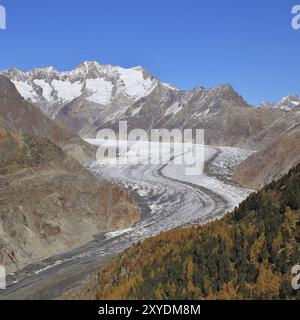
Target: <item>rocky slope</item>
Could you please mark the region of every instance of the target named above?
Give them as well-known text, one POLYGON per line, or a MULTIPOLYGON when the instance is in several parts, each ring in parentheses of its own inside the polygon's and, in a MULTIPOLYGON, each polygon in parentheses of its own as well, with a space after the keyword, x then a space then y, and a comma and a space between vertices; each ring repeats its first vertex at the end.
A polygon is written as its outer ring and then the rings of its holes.
POLYGON ((14 83, 22 96, 68 128, 86 138, 94 138, 98 130, 102 128, 110 128, 117 129, 117 123, 121 120, 128 120, 129 129, 142 128, 148 131, 153 128, 194 128, 205 129, 206 143, 231 146, 248 146, 248 142, 251 136, 257 134, 283 114, 281 108, 264 108, 256 109, 248 105, 246 101, 229 85, 224 85, 210 89, 200 87, 190 91, 179 90, 173 86, 162 83, 141 67, 126 69, 115 66, 98 64, 97 62, 84 62, 71 72, 59 72, 52 68, 36 69, 26 72, 15 69, 4 72, 14 83))
POLYGON ((36 135, 47 138, 59 146, 70 155, 80 162, 93 159, 95 158, 95 149, 74 133, 64 128, 60 125, 50 119, 42 112, 22 97, 16 89, 15 85, 5 76, 0 74, 0 116, 2 119, 2 125, 5 129, 17 131, 22 134, 36 135))
POLYGON ((289 170, 300 162, 300 112, 290 113, 281 118, 254 138, 254 143, 261 146, 257 153, 255 153, 243 162, 236 170, 234 175, 234 179, 241 184, 256 189, 258 189, 271 182, 278 179, 289 171, 289 170))
POLYGON ((98 183, 90 173, 79 165, 79 163, 69 156, 60 148, 47 139, 35 136, 23 135, 0 128, 0 264, 6 266, 9 272, 21 268, 27 264, 67 251, 84 244, 91 240, 95 234, 103 231, 114 230, 128 227, 138 221, 140 216, 139 209, 129 195, 117 186, 106 183, 98 183))
MULTIPOLYGON (((120 120, 127 120, 129 129, 138 127, 146 129, 148 131, 154 128, 205 129, 205 144, 246 147, 251 136, 261 131, 264 127, 269 125, 276 119, 281 116, 281 111, 265 110, 262 109, 258 110, 248 105, 240 95, 229 85, 223 85, 211 89, 197 88, 190 92, 180 92, 168 89, 162 85, 158 85, 158 87, 148 96, 141 101, 139 101, 129 110, 125 116, 117 118, 120 120), (140 111, 136 115, 136 110, 140 111)), ((111 121, 101 126, 117 128, 115 123, 111 121)))

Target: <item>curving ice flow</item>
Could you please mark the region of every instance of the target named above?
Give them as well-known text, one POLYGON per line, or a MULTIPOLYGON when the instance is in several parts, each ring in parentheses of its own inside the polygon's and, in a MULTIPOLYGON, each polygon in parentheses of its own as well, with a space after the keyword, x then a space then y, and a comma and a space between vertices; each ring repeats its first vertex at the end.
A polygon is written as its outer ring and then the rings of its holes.
MULTIPOLYGON (((100 264, 126 249, 133 244, 148 237, 156 235, 163 231, 204 222, 220 217, 235 207, 249 194, 250 190, 244 189, 234 184, 229 178, 233 168, 249 155, 250 151, 233 148, 227 148, 203 146, 205 164, 203 173, 195 176, 186 175, 185 164, 176 164, 172 161, 164 164, 144 164, 110 165, 93 162, 87 163, 86 167, 98 178, 115 182, 128 190, 140 205, 143 212, 141 221, 131 228, 99 235, 90 243, 82 247, 67 253, 27 267, 18 273, 9 276, 10 287, 4 293, 0 292, 0 299, 24 299, 28 298, 51 299, 81 283, 86 277, 97 269, 100 264)), ((173 158, 178 160, 185 155, 173 151, 173 158)), ((88 140, 95 145, 102 145, 103 141, 88 140)))
MULTIPOLYGON (((239 187, 230 182, 229 177, 233 161, 235 166, 248 156, 251 152, 235 148, 227 148, 206 146, 202 146, 204 155, 204 159, 207 166, 211 168, 212 173, 208 175, 205 171, 197 175, 188 175, 186 169, 185 160, 179 158, 184 158, 184 154, 174 154, 177 164, 172 161, 168 163, 155 165, 151 164, 137 164, 117 165, 110 164, 108 167, 106 162, 102 165, 98 163, 90 163, 86 166, 96 177, 116 182, 131 192, 136 192, 146 202, 152 212, 148 215, 130 231, 133 238, 136 238, 136 234, 142 233, 145 236, 151 236, 160 232, 169 230, 180 226, 202 222, 221 216, 235 207, 249 194, 250 190, 239 187)), ((88 140, 95 145, 108 145, 107 141, 88 140)), ((199 157, 203 155, 199 150, 199 157)), ((145 157, 148 156, 148 151, 145 157)))

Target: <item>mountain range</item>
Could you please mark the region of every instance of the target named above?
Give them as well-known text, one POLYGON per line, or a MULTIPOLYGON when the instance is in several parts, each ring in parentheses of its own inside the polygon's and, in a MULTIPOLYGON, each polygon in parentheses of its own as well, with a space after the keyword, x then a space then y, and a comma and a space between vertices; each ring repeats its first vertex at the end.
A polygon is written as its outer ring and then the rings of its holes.
MULTIPOLYGON (((124 68, 118 66, 104 65, 93 61, 82 63, 72 71, 66 72, 60 72, 51 67, 34 69, 26 72, 16 69, 11 69, 3 72, 13 83, 22 97, 37 107, 45 114, 70 131, 84 138, 95 138, 98 131, 103 128, 111 128, 118 131, 118 121, 127 120, 129 129, 141 128, 149 131, 154 128, 180 129, 191 128, 205 129, 205 143, 210 145, 233 146, 250 149, 258 151, 237 169, 235 176, 237 182, 253 188, 258 188, 288 172, 300 159, 297 149, 298 130, 300 106, 300 98, 294 94, 289 95, 276 103, 265 102, 257 107, 250 105, 228 84, 209 89, 198 87, 192 90, 180 90, 172 85, 163 83, 153 76, 142 67, 124 68), (295 145, 295 152, 286 152, 286 146, 295 145), (277 152, 273 152, 275 144, 277 152)), ((80 146, 76 149, 78 153, 83 154, 80 146)))
POLYGON ((300 98, 298 95, 294 94, 291 94, 283 98, 278 102, 277 103, 265 102, 261 103, 259 107, 264 108, 268 108, 279 109, 289 111, 296 110, 300 111, 300 98))

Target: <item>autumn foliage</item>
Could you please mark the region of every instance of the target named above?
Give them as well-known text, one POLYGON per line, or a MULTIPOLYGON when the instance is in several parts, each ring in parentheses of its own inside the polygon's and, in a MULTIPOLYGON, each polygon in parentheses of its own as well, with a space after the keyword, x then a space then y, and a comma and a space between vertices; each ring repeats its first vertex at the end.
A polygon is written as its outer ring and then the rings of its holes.
POLYGON ((113 262, 98 271, 97 299, 299 299, 299 294, 292 289, 291 282, 292 278, 291 269, 295 264, 300 263, 299 239, 300 201, 300 165, 279 181, 273 183, 257 193, 253 193, 233 212, 221 219, 202 226, 174 230, 146 240, 142 243, 135 245, 122 254, 113 262))

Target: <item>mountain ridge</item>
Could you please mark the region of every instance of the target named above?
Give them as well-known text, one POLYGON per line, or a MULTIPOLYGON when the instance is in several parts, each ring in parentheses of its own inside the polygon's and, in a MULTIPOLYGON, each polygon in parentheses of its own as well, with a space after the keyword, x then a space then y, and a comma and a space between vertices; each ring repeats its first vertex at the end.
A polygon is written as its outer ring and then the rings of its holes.
MULTIPOLYGON (((51 67, 34 69, 25 73, 14 69, 6 72, 6 76, 10 78, 21 92, 26 89, 22 94, 37 97, 33 104, 64 127, 84 138, 95 138, 98 131, 104 128, 114 129, 118 133, 118 122, 127 120, 128 130, 140 128, 148 132, 152 129, 205 129, 205 143, 212 145, 247 148, 258 151, 258 155, 262 153, 265 148, 279 138, 290 125, 296 121, 300 121, 297 116, 298 108, 298 100, 300 109, 300 98, 296 95, 288 95, 277 103, 262 105, 258 107, 251 106, 230 84, 225 84, 209 89, 199 86, 191 90, 180 90, 169 85, 161 82, 140 66, 127 69, 111 65, 103 65, 93 61, 82 63, 72 71, 60 72, 51 67)), ((273 178, 280 178, 279 171, 286 173, 296 162, 294 156, 287 154, 288 161, 283 161, 283 167, 275 162, 282 161, 279 154, 273 154, 276 170, 272 166, 264 171, 257 171, 257 183, 252 181, 253 176, 246 174, 247 170, 239 171, 236 176, 238 182, 251 187, 262 187, 261 181, 271 182, 264 177, 268 174, 273 178)), ((260 168, 267 168, 256 164, 260 168)))
POLYGON ((77 135, 49 118, 40 110, 25 100, 17 90, 13 83, 4 75, 0 75, 0 116, 3 121, 3 125, 5 129, 19 132, 23 134, 28 134, 41 136, 50 139, 53 143, 57 144, 70 155, 80 162, 95 159, 96 150, 77 135))
POLYGON ((94 61, 83 62, 73 70, 60 72, 51 67, 43 68, 38 68, 25 72, 15 69, 8 70, 4 73, 11 79, 24 97, 33 103, 49 116, 84 138, 95 138, 97 131, 103 128, 109 128, 116 129, 117 121, 128 121, 129 130, 137 128, 148 130, 155 128, 179 129, 190 128, 198 128, 205 129, 207 133, 206 144, 213 144, 246 147, 251 136, 256 134, 266 126, 270 124, 286 111, 279 108, 257 108, 250 106, 240 94, 236 92, 230 84, 225 84, 212 88, 197 87, 191 90, 182 90, 161 82, 142 67, 125 68, 111 65, 102 65, 94 61), (234 125, 238 128, 233 130, 234 125))
POLYGON ((259 189, 286 174, 289 170, 300 162, 300 111, 287 113, 253 138, 253 145, 258 145, 261 147, 256 152, 248 158, 235 169, 234 178, 239 184, 255 189, 259 189))
MULTIPOLYGON (((51 78, 51 76, 55 79, 66 80, 67 78, 71 78, 71 82, 76 80, 76 76, 78 76, 89 78, 95 78, 114 73, 119 70, 138 71, 142 72, 145 78, 151 77, 150 78, 173 90, 176 90, 184 92, 191 92, 198 89, 206 89, 200 85, 190 89, 181 89, 168 83, 160 82, 157 77, 153 76, 142 66, 137 66, 126 68, 110 64, 102 64, 92 60, 93 61, 83 61, 77 65, 74 69, 66 71, 61 71, 52 66, 40 67, 36 67, 30 70, 25 71, 14 67, 1 72, 9 77, 13 82, 17 82, 21 80, 24 82, 29 82, 35 79, 47 78, 51 78)), ((272 102, 263 102, 259 105, 257 107, 283 108, 283 110, 291 110, 290 106, 298 106, 300 103, 300 99, 298 95, 294 93, 291 93, 276 103, 272 102)), ((233 89, 231 84, 226 83, 210 88, 205 88, 209 90, 220 87, 230 87, 233 89)), ((73 99, 66 99, 65 102, 69 102, 73 99)), ((22 87, 16 87, 22 91, 22 87)))

